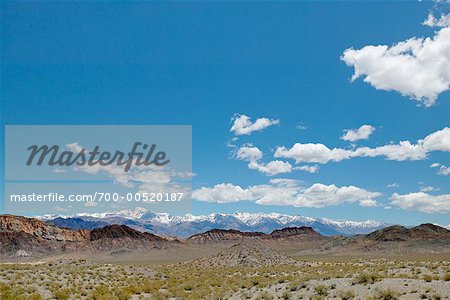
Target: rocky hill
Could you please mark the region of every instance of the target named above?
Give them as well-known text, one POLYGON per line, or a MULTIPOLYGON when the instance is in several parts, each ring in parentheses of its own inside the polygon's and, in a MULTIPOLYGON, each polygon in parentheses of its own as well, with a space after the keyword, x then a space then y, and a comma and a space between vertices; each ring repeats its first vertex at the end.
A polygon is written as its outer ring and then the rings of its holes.
POLYGON ((262 241, 260 242, 271 240, 291 240, 289 241, 301 240, 305 241, 312 240, 320 240, 325 238, 310 227, 306 227, 289 227, 277 230, 275 230, 268 234, 260 232, 242 232, 238 230, 228 229, 230 230, 220 229, 215 229, 207 231, 203 233, 193 235, 186 240, 196 243, 215 243, 224 242, 247 241, 262 241))
POLYGON ((91 230, 89 235, 91 241, 99 240, 104 239, 133 239, 153 241, 165 241, 165 239, 161 237, 145 232, 141 232, 133 229, 125 225, 109 225, 104 227, 91 230))
POLYGON ((34 218, 28 218, 20 216, 6 215, 2 215, 0 218, 0 230, 3 232, 24 232, 37 238, 41 238, 48 241, 71 242, 76 242, 83 241, 87 238, 89 231, 85 230, 74 230, 60 227, 46 223, 34 218))
POLYGON ((300 227, 287 227, 279 230, 275 230, 265 237, 270 239, 279 240, 284 240, 297 239, 306 241, 309 240, 320 240, 326 238, 317 232, 311 227, 302 226, 300 227))
POLYGON ((40 255, 57 252, 74 250, 85 244, 89 237, 89 232, 85 230, 80 230, 76 231, 71 229, 61 228, 41 221, 37 219, 18 216, 6 215, 0 216, 0 256, 17 257, 26 257, 40 255))
POLYGON ((377 230, 363 237, 366 240, 379 241, 414 241, 427 240, 440 239, 444 240, 449 239, 450 241, 450 230, 436 225, 430 224, 422 224, 413 228, 408 228, 401 226, 391 226, 383 229, 377 230))
POLYGON ((429 238, 434 239, 438 238, 445 239, 450 239, 450 230, 447 229, 440 226, 434 225, 435 224, 425 223, 427 224, 422 224, 418 226, 414 227, 410 229, 411 237, 414 238, 420 238, 425 239, 429 238))
POLYGON ((196 234, 188 238, 187 240, 193 242, 197 243, 220 242, 232 242, 240 240, 260 239, 267 235, 261 232, 242 232, 238 230, 231 229, 225 230, 227 229, 213 229, 200 234, 196 234))
POLYGON ((251 245, 237 244, 215 255, 208 257, 195 260, 189 263, 202 267, 212 267, 235 266, 247 266, 256 267, 276 265, 294 265, 298 263, 297 261, 293 259, 281 254, 270 248, 259 245, 251 245))
POLYGON ((450 253, 450 230, 433 224, 422 224, 418 226, 410 228, 400 226, 392 226, 372 232, 366 235, 360 235, 353 237, 337 237, 322 244, 317 251, 321 252, 325 252, 345 254, 354 253, 352 252, 371 254, 387 254, 398 255, 416 253, 450 253))
POLYGON ((145 232, 141 232, 124 225, 109 225, 102 228, 94 229, 89 233, 90 241, 88 245, 88 248, 95 251, 108 251, 111 253, 124 253, 138 250, 150 249, 155 248, 162 249, 167 247, 167 245, 170 241, 162 237, 145 232))
POLYGON ((0 215, 0 256, 12 258, 17 257, 33 257, 45 255, 88 250, 92 252, 104 251, 117 252, 153 248, 160 248, 171 241, 149 233, 143 233, 126 226, 127 225, 110 225, 92 230, 74 230, 60 227, 32 218, 8 215, 0 215))
MULTIPOLYGON (((8 215, 0 215, 0 258, 35 257, 75 252, 91 254, 101 252, 107 254, 124 254, 136 251, 141 251, 166 249, 173 246, 184 253, 188 251, 200 251, 208 250, 210 245, 217 249, 222 249, 233 244, 245 244, 254 250, 243 250, 246 257, 251 257, 251 253, 256 253, 254 249, 270 247, 282 251, 299 254, 335 253, 345 255, 353 253, 382 254, 425 253, 450 253, 450 230, 433 224, 424 224, 410 228, 399 226, 392 226, 377 230, 371 233, 348 237, 341 236, 329 237, 322 235, 312 228, 307 226, 293 226, 274 230, 270 233, 246 231, 241 231, 233 229, 214 229, 198 234, 193 235, 184 241, 171 238, 166 238, 150 233, 140 231, 123 224, 115 224, 89 230, 84 229, 76 230, 61 227, 33 218, 8 215)), ((162 259, 169 252, 158 252, 162 259)))

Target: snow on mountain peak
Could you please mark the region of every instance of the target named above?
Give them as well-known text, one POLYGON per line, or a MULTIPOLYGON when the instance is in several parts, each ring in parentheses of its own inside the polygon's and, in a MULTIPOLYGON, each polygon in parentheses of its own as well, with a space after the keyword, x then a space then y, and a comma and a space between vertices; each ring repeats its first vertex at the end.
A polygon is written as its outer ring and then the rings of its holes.
POLYGON ((171 235, 186 236, 215 228, 218 229, 235 229, 243 231, 258 231, 269 232, 273 230, 291 226, 309 226, 324 235, 350 235, 362 233, 367 233, 380 228, 388 226, 388 224, 376 221, 360 221, 334 220, 326 218, 314 218, 297 215, 291 215, 276 213, 260 213, 238 212, 232 214, 218 213, 214 213, 206 215, 198 215, 188 214, 181 216, 175 216, 165 213, 157 213, 141 207, 138 207, 133 209, 114 212, 94 213, 80 213, 69 216, 63 216, 47 215, 39 218, 45 221, 51 220, 58 217, 69 218, 87 218, 90 220, 95 219, 108 222, 112 224, 116 222, 126 222, 127 219, 133 220, 135 228, 143 230, 149 230, 155 233, 161 233, 171 235))

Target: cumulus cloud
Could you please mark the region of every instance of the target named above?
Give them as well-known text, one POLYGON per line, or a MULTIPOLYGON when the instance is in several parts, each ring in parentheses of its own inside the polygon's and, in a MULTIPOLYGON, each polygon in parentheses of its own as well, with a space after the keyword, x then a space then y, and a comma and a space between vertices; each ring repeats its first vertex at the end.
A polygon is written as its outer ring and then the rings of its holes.
POLYGON ((199 201, 223 203, 227 203, 241 201, 245 200, 254 202, 261 205, 272 205, 319 208, 329 206, 334 206, 349 203, 358 203, 362 206, 379 206, 375 199, 382 195, 377 192, 371 192, 355 186, 348 186, 338 187, 334 185, 327 185, 319 183, 314 184, 307 188, 300 186, 299 182, 291 179, 273 179, 267 184, 250 186, 245 188, 229 183, 218 184, 212 187, 203 187, 193 191, 193 198, 199 201))
POLYGON ((310 173, 314 173, 318 171, 318 166, 303 166, 294 168, 289 162, 278 160, 274 160, 267 163, 261 162, 263 155, 262 151, 257 147, 252 144, 246 144, 238 148, 234 155, 234 158, 239 160, 248 161, 248 169, 256 170, 266 175, 271 176, 286 173, 290 173, 294 170, 298 170, 305 171, 310 173))
POLYGON ((411 38, 391 46, 385 45, 371 45, 358 49, 350 48, 344 51, 341 60, 345 62, 347 66, 354 68, 354 74, 350 80, 354 81, 361 77, 367 83, 379 90, 394 91, 418 101, 428 107, 433 105, 439 95, 450 89, 450 28, 447 23, 448 15, 437 18, 430 17, 426 21, 427 25, 444 27, 435 33, 434 37, 420 38, 411 38))
POLYGON ((274 154, 275 158, 288 158, 293 159, 298 163, 306 162, 309 163, 319 163, 324 164, 330 162, 338 162, 357 157, 384 157, 389 160, 403 161, 406 160, 421 160, 427 158, 428 153, 435 151, 439 151, 450 152, 450 128, 446 127, 427 136, 423 139, 418 140, 416 144, 409 141, 402 141, 397 144, 390 144, 373 148, 367 147, 362 147, 350 150, 348 149, 336 148, 330 149, 325 145, 318 143, 308 143, 306 144, 296 143, 289 149, 283 146, 277 148, 274 154))
POLYGON ((362 126, 356 129, 348 129, 343 132, 345 132, 341 139, 347 141, 354 142, 360 140, 367 140, 371 134, 375 131, 375 127, 374 127, 370 125, 362 125, 362 126))
POLYGON ((427 151, 450 151, 450 127, 445 127, 444 129, 440 130, 428 135, 423 140, 419 140, 418 143, 419 146, 423 146, 427 151))
POLYGON ((402 195, 395 193, 390 198, 392 204, 402 209, 418 211, 428 213, 450 213, 450 194, 435 195, 431 195, 427 193, 423 192, 418 192, 416 193, 411 193, 402 195))
POLYGON ((223 183, 215 185, 213 188, 203 187, 193 191, 192 196, 196 200, 205 202, 226 203, 236 202, 246 200, 252 200, 252 196, 247 189, 244 189, 239 186, 228 183, 223 183))
POLYGON ((304 171, 310 173, 317 173, 319 170, 319 166, 317 165, 304 165, 302 166, 294 167, 294 170, 299 170, 304 171))
POLYGON ((438 168, 438 170, 437 174, 440 175, 446 176, 450 174, 450 167, 439 163, 434 163, 429 166, 432 168, 438 168))
POLYGON ((360 203, 360 206, 367 207, 375 207, 379 206, 378 202, 372 199, 364 199, 366 200, 362 200, 358 203, 360 203))
POLYGON ((424 147, 422 143, 414 144, 408 141, 402 141, 397 144, 391 144, 373 148, 366 147, 358 148, 352 153, 352 157, 384 157, 388 160, 404 161, 407 160, 421 160, 426 158, 429 151, 435 151, 428 148, 424 147))
POLYGON ((422 24, 426 26, 433 27, 441 27, 439 28, 445 27, 449 27, 450 25, 450 13, 448 14, 441 14, 437 17, 432 13, 430 13, 427 18, 422 24))
POLYGON ((441 188, 436 188, 432 186, 423 186, 421 187, 420 188, 420 192, 428 192, 439 191, 440 189, 441 188))
MULTIPOLYGON (((137 166, 134 163, 128 172, 124 171, 123 166, 119 166, 116 164, 112 164, 103 166, 99 164, 91 165, 85 164, 85 165, 73 167, 75 171, 83 172, 92 175, 100 174, 109 177, 115 183, 128 188, 136 188, 138 193, 150 192, 152 193, 181 192, 186 193, 186 196, 190 194, 188 185, 181 185, 176 182, 191 178, 196 175, 191 172, 180 172, 164 167, 159 167, 152 165, 147 166, 143 165, 137 166)), ((65 145, 69 150, 76 153, 81 151, 84 147, 77 143, 72 143, 65 145)))
POLYGON ((259 148, 254 146, 251 144, 248 144, 241 146, 237 151, 235 155, 236 158, 240 160, 255 161, 259 160, 263 157, 263 153, 262 152, 259 148))
POLYGON ((250 161, 248 165, 249 169, 253 169, 270 176, 277 175, 275 174, 289 173, 293 171, 292 165, 288 162, 281 161, 279 160, 273 160, 275 161, 271 161, 266 164, 257 162, 258 161, 250 161))
POLYGON ((278 158, 289 158, 293 159, 298 163, 306 162, 311 163, 319 163, 323 164, 332 161, 337 162, 351 158, 353 151, 344 149, 337 148, 331 149, 324 145, 319 143, 308 143, 304 144, 296 143, 289 149, 283 146, 276 149, 274 156, 278 158))
POLYGON ((279 124, 279 120, 277 119, 259 118, 254 122, 251 121, 251 118, 245 115, 236 114, 232 119, 233 123, 232 128, 231 126, 230 132, 234 132, 235 135, 248 135, 255 131, 260 131, 270 126, 279 124))

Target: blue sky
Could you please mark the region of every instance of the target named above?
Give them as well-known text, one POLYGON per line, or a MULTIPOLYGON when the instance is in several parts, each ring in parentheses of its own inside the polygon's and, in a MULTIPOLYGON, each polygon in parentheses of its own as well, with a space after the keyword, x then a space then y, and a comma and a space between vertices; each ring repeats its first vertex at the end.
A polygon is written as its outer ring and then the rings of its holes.
POLYGON ((387 83, 381 78, 378 82, 366 83, 360 78, 350 83, 354 69, 339 59, 347 48, 362 49, 368 45, 391 45, 415 37, 432 37, 442 28, 421 25, 435 5, 431 2, 405 1, 256 3, 218 2, 112 2, 4 2, 1 11, 2 72, 1 77, 1 124, 110 124, 119 125, 132 124, 193 125, 193 190, 229 183, 241 187, 268 185, 273 178, 295 179, 300 193, 316 183, 339 187, 353 186, 369 192, 382 194, 374 198, 378 206, 373 207, 361 206, 359 200, 318 207, 287 205, 259 205, 254 200, 225 203, 193 201, 193 213, 248 211, 253 212, 276 212, 355 220, 369 219, 408 224, 423 222, 450 224, 450 210, 444 205, 450 191, 449 176, 438 175, 438 168, 429 168, 432 163, 450 165, 448 150, 430 151, 424 159, 397 161, 379 157, 358 157, 338 162, 296 164, 292 158, 274 158, 274 151, 282 145, 288 149, 294 144, 319 143, 331 148, 351 149, 365 146, 373 148, 401 141, 415 142, 450 125, 450 92, 439 92, 434 104, 429 107, 407 95, 374 88, 387 83), (265 155, 258 163, 264 164, 274 160, 289 162, 292 166, 319 165, 318 173, 310 173, 299 170, 269 176, 247 167, 248 161, 238 160, 234 154, 239 147, 250 143, 265 155), (421 187, 435 187, 426 194, 443 197, 444 209, 426 213, 420 205, 410 209, 390 203, 392 194, 406 195, 419 192, 421 187), (235 114, 250 116, 253 122, 259 118, 278 119, 280 123, 246 135, 240 135, 232 148, 226 145, 236 134, 230 131, 235 114), (345 129, 356 129, 366 124, 375 128, 369 138, 352 143, 341 139, 345 129), (394 188, 386 187, 394 182, 399 186, 394 188))

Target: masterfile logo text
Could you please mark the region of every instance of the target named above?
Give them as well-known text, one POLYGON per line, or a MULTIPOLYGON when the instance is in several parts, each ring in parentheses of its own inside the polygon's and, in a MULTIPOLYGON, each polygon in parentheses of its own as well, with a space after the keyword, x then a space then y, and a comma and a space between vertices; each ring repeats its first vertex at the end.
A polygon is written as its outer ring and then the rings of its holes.
POLYGON ((100 212, 141 207, 157 212, 186 213, 190 211, 192 168, 192 149, 191 126, 179 125, 168 126, 150 125, 98 125, 94 126, 82 125, 72 125, 50 126, 12 125, 6 127, 5 175, 6 181, 5 195, 7 212, 18 214, 31 211, 37 214, 43 213, 48 214, 66 212, 70 214, 88 212, 100 212))

